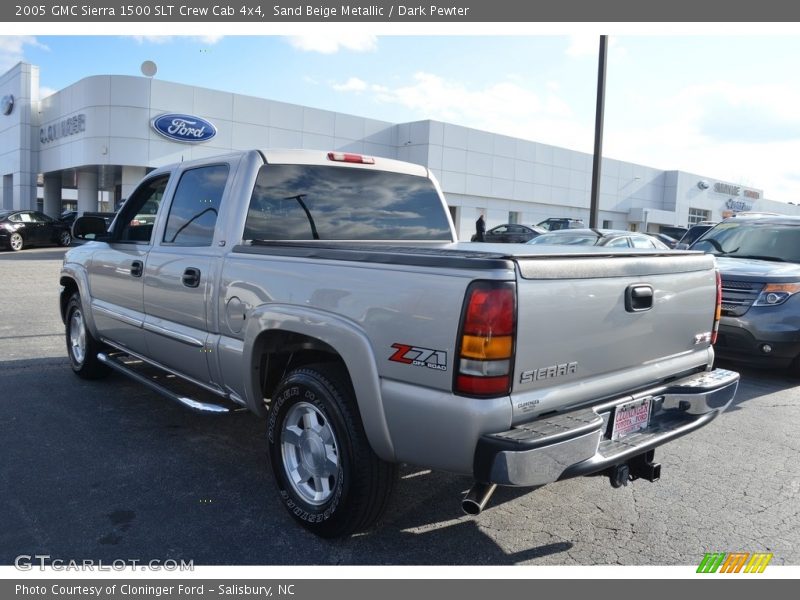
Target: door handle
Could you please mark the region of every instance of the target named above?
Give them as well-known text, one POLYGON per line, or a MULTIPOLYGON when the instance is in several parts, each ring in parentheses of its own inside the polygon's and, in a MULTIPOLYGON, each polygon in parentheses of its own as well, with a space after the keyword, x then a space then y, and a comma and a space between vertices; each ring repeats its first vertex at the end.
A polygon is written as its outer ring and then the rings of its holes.
POLYGON ((201 271, 197 268, 191 267, 185 268, 182 278, 182 282, 185 287, 195 288, 199 286, 201 277, 201 271))
POLYGON ((134 260, 131 264, 130 271, 131 276, 136 277, 141 277, 143 272, 143 262, 138 260, 134 260))
POLYGON ((654 292, 652 287, 648 285, 640 285, 633 285, 626 287, 625 300, 625 308, 627 312, 640 312, 650 310, 653 305, 654 292))

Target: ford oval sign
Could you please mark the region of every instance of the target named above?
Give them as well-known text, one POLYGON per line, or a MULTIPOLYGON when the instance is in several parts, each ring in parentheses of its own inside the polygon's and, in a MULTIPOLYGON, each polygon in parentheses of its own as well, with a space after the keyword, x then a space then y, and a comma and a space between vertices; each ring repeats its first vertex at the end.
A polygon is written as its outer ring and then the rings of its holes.
POLYGON ((170 113, 160 115, 154 118, 151 123, 152 126, 155 131, 165 137, 175 141, 193 143, 205 142, 213 138, 217 132, 216 127, 210 122, 200 117, 191 115, 170 113))

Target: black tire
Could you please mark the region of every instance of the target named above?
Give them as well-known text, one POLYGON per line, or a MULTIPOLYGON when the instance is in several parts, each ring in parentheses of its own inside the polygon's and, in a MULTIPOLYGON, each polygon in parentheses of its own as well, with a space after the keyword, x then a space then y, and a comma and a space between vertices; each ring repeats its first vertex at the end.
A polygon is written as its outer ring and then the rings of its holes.
POLYGON ((69 299, 66 310, 66 327, 65 336, 68 354, 73 371, 80 377, 86 379, 98 379, 107 375, 110 370, 108 366, 98 360, 97 355, 102 349, 102 344, 92 336, 86 326, 80 296, 76 291, 69 299))
POLYGON ((385 511, 397 476, 397 466, 381 460, 372 450, 367 440, 355 401, 355 395, 345 370, 337 365, 319 364, 296 369, 284 377, 273 394, 267 429, 269 455, 281 501, 295 520, 314 534, 327 538, 338 537, 366 530, 375 524, 385 511))
POLYGON ((25 241, 21 234, 17 232, 13 232, 9 237, 8 246, 13 251, 19 251, 23 249, 25 245, 25 241))
POLYGON ((67 230, 64 230, 58 233, 57 240, 56 240, 59 246, 66 247, 70 246, 72 239, 71 233, 67 230))

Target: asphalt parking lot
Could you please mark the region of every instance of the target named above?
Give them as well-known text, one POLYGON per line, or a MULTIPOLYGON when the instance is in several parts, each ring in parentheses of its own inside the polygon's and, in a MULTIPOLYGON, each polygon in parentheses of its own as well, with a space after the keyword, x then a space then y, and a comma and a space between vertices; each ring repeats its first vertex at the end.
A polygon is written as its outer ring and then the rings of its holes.
POLYGON ((19 554, 45 554, 64 560, 193 560, 195 564, 262 565, 306 564, 393 565, 697 565, 705 552, 773 552, 773 565, 800 565, 800 382, 782 373, 744 370, 735 405, 708 427, 658 450, 655 459, 663 464, 661 480, 652 484, 640 481, 615 491, 603 477, 574 479, 535 490, 499 489, 486 511, 476 518, 462 515, 459 498, 471 483, 468 478, 404 467, 391 507, 379 530, 339 541, 321 541, 295 525, 278 502, 265 455, 264 422, 245 413, 217 418, 193 414, 116 374, 92 383, 73 376, 65 354, 62 324, 57 311, 58 273, 64 249, 45 248, 0 253, 0 514, 0 564, 11 565, 19 554))

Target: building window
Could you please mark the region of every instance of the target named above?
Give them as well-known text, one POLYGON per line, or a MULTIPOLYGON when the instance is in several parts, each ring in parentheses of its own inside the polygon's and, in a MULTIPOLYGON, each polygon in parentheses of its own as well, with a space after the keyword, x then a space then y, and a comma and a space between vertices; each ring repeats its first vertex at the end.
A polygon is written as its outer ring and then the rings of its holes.
POLYGON ((608 220, 603 220, 603 223, 602 228, 605 229, 612 229, 612 221, 608 220))
POLYGON ((707 210, 700 209, 694 208, 689 208, 688 219, 688 225, 689 227, 702 221, 706 221, 711 220, 711 211, 707 210))
POLYGON ((513 224, 519 224, 521 219, 521 213, 516 211, 510 211, 508 214, 508 223, 513 224))

